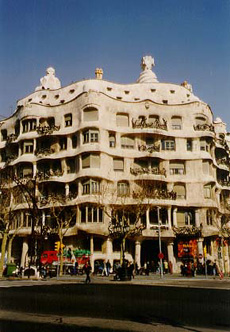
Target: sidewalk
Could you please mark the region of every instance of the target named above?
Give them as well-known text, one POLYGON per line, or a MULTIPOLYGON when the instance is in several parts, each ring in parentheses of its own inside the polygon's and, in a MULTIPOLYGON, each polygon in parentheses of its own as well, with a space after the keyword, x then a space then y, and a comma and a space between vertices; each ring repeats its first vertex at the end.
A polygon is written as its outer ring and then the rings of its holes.
MULTIPOLYGON (((170 274, 164 275, 162 279, 159 274, 151 274, 147 276, 143 275, 138 275, 130 281, 114 281, 113 274, 108 277, 97 276, 91 275, 91 282, 94 284, 123 284, 153 286, 166 286, 206 288, 230 289, 230 277, 224 277, 222 280, 218 277, 209 276, 199 275, 195 277, 183 277, 179 274, 175 274, 171 275, 170 274)), ((48 284, 67 283, 84 283, 86 276, 84 275, 71 276, 69 275, 65 275, 61 277, 56 277, 44 279, 40 279, 32 278, 28 279, 28 277, 20 278, 16 278, 12 277, 0 279, 0 287, 5 287, 25 285, 31 285, 35 284, 40 285, 48 284)))

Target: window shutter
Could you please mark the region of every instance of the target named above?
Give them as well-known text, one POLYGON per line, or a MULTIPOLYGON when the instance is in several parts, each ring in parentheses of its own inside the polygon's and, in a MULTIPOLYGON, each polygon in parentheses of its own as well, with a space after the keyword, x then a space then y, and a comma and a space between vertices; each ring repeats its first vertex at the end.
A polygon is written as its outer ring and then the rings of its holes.
POLYGON ((98 155, 91 155, 90 158, 90 163, 92 168, 100 168, 100 156, 98 155))
POLYGON ((116 117, 116 122, 117 126, 122 127, 128 127, 129 125, 129 118, 127 114, 117 114, 116 117))
POLYGON ((85 109, 83 114, 84 114, 83 120, 86 121, 97 121, 98 119, 98 110, 96 109, 85 109))
POLYGON ((82 158, 82 168, 89 168, 90 166, 90 155, 83 155, 82 158))
POLYGON ((114 170, 116 170, 123 171, 124 167, 124 160, 122 159, 114 159, 113 162, 113 166, 114 170))
POLYGON ((195 119, 196 125, 202 125, 206 123, 206 119, 202 117, 196 117, 195 119))
POLYGON ((184 226, 185 224, 185 216, 184 212, 180 211, 177 211, 177 223, 178 227, 184 226))
POLYGON ((181 196, 185 197, 185 189, 184 185, 178 185, 180 184, 176 185, 175 185, 173 190, 176 192, 177 196, 181 196))

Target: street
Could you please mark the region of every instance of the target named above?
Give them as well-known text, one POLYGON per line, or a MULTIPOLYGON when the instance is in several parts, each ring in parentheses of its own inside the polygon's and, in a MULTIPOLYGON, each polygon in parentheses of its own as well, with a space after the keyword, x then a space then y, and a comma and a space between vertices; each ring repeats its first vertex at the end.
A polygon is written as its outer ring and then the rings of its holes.
MULTIPOLYGON (((230 283, 229 278, 224 280, 218 280, 200 278, 192 279, 177 277, 172 278, 166 277, 162 280, 157 276, 151 276, 145 277, 139 276, 130 282, 114 282, 111 278, 93 277, 91 284, 85 286, 84 281, 85 276, 61 278, 63 280, 50 279, 46 281, 24 280, 0 281, 0 287, 1 331, 27 331, 24 325, 24 330, 12 328, 13 321, 17 325, 20 319, 13 319, 17 313, 25 317, 23 325, 27 319, 28 330, 31 330, 34 321, 41 317, 47 317, 50 323, 60 323, 55 327, 55 331, 64 331, 67 323, 63 324, 63 320, 72 318, 72 322, 78 318, 78 327, 76 331, 91 331, 89 326, 79 322, 80 318, 90 320, 103 320, 105 325, 107 321, 127 322, 115 329, 115 325, 111 324, 104 329, 101 324, 99 330, 94 327, 93 331, 136 331, 130 328, 138 323, 137 331, 147 331, 151 326, 151 331, 165 331, 162 327, 175 328, 170 331, 178 331, 186 326, 196 327, 195 331, 206 331, 205 328, 211 331, 230 330, 230 283), (157 330, 153 330, 154 325, 158 324, 157 330)), ((45 320, 39 323, 45 323, 45 320)))

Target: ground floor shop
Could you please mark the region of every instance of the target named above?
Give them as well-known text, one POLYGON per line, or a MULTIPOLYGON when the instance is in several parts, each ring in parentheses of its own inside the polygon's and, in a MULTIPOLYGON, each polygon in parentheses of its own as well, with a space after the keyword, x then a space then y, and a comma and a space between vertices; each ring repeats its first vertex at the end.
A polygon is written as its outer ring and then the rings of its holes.
MULTIPOLYGON (((230 270, 229 254, 230 254, 229 246, 230 244, 228 240, 216 236, 201 238, 202 237, 177 236, 173 238, 161 237, 161 250, 163 261, 167 261, 172 267, 171 272, 176 273, 181 272, 181 265, 187 262, 192 262, 202 267, 206 263, 211 266, 214 262, 225 274, 229 274, 230 270)), ((73 250, 80 249, 90 251, 90 260, 92 269, 109 261, 112 267, 120 261, 121 255, 120 241, 104 236, 100 236, 96 234, 79 233, 77 236, 64 237, 65 250, 73 250)), ((147 264, 150 271, 157 272, 159 264, 159 237, 141 237, 137 239, 126 239, 125 244, 125 258, 127 262, 134 263, 138 269, 143 268, 147 264)), ((31 241, 30 236, 24 237, 15 237, 11 251, 11 260, 22 267, 28 266, 31 259, 30 245, 31 241)), ((39 256, 42 251, 46 250, 50 251, 55 249, 55 242, 58 238, 51 238, 42 242, 38 240, 33 242, 35 247, 32 255, 36 255, 37 259, 35 263, 39 265, 39 256)))

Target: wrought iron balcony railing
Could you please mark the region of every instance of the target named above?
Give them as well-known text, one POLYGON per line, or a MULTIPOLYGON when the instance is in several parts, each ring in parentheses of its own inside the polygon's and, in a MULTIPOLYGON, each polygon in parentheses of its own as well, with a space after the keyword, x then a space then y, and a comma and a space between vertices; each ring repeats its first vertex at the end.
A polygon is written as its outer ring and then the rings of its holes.
POLYGON ((39 135, 49 135, 53 133, 54 131, 58 131, 60 130, 60 126, 53 125, 49 126, 40 126, 42 125, 38 126, 37 125, 36 130, 39 135))
POLYGON ((154 143, 155 144, 147 145, 138 145, 138 150, 141 151, 146 151, 150 153, 155 152, 159 152, 160 150, 160 144, 154 143))
MULTIPOLYGON (((144 193, 141 193, 141 197, 145 196, 146 198, 159 199, 169 199, 176 200, 177 196, 176 192, 172 191, 168 191, 167 189, 159 189, 155 188, 151 189, 152 188, 148 188, 144 190, 144 193)), ((133 192, 133 198, 136 199, 140 198, 140 193, 133 192)))
POLYGON ((198 125, 194 125, 194 130, 197 131, 209 131, 214 132, 214 127, 211 123, 210 125, 208 124, 196 124, 198 125))
POLYGON ((164 119, 163 118, 161 122, 159 119, 155 119, 152 123, 151 121, 148 122, 146 117, 139 119, 132 119, 132 127, 135 128, 141 128, 139 129, 149 128, 165 130, 167 130, 167 121, 164 119))
POLYGON ((11 134, 9 135, 8 135, 6 139, 6 143, 9 144, 13 142, 17 139, 18 136, 15 134, 11 134))
POLYGON ((130 173, 133 175, 151 174, 156 175, 161 175, 166 176, 166 170, 164 168, 160 170, 158 167, 150 167, 152 168, 144 167, 138 167, 132 168, 131 166, 130 171, 130 173))
POLYGON ((35 151, 35 155, 38 156, 47 156, 54 153, 55 151, 54 149, 50 148, 39 148, 41 149, 36 149, 35 151))

